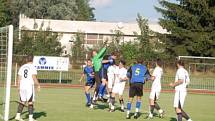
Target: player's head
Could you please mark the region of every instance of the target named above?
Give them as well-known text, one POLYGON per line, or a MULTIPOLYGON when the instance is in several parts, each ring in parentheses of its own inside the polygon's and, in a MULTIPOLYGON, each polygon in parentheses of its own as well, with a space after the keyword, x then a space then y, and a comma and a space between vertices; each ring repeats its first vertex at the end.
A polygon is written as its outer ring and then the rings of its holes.
POLYGON ((119 63, 119 67, 121 68, 125 66, 126 64, 127 63, 123 60, 120 60, 119 63))
POLYGON ((26 64, 27 63, 30 62, 33 62, 33 55, 28 55, 25 59, 26 64))
POLYGON ((117 52, 112 52, 111 55, 113 59, 116 59, 117 57, 117 52))
POLYGON ((156 65, 160 67, 162 67, 162 63, 163 64, 161 60, 162 59, 157 59, 156 61, 156 65))
POLYGON ((178 66, 176 67, 184 66, 184 62, 181 60, 177 60, 176 65, 178 66))
POLYGON ((87 66, 92 66, 92 60, 91 59, 87 59, 87 66))
POLYGON ((93 50, 92 53, 92 57, 93 57, 97 54, 97 50, 93 50))
POLYGON ((141 58, 137 58, 136 60, 137 64, 143 64, 143 59, 141 58))

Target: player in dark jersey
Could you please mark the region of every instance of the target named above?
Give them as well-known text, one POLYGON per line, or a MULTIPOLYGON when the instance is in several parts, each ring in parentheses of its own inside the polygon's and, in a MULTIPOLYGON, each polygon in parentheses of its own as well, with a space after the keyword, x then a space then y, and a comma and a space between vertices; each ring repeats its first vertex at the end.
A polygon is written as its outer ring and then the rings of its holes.
POLYGON ((139 110, 141 106, 141 98, 143 95, 143 84, 146 82, 144 81, 150 79, 150 75, 148 70, 146 66, 143 63, 142 59, 138 59, 137 62, 137 64, 132 65, 128 71, 127 75, 130 80, 129 95, 129 100, 127 104, 127 113, 126 118, 129 119, 131 118, 130 112, 133 99, 135 96, 137 97, 136 102, 136 110, 134 116, 135 120, 136 119, 140 116, 139 110))
MULTIPOLYGON (((107 71, 110 65, 111 67, 112 63, 113 65, 117 56, 115 55, 117 55, 116 52, 112 52, 114 53, 111 53, 111 55, 107 55, 103 58, 102 63, 102 67, 100 71, 100 75, 102 82, 102 84, 100 86, 98 95, 99 99, 102 99, 107 83, 108 82, 107 71)), ((109 95, 111 95, 110 93, 112 92, 109 92, 109 95)))
POLYGON ((89 58, 87 61, 87 65, 88 66, 84 67, 84 71, 80 80, 80 82, 81 82, 85 74, 86 76, 86 82, 84 87, 86 98, 87 99, 86 106, 90 106, 91 104, 91 98, 89 90, 92 88, 95 82, 94 71, 93 67, 92 62, 89 58))

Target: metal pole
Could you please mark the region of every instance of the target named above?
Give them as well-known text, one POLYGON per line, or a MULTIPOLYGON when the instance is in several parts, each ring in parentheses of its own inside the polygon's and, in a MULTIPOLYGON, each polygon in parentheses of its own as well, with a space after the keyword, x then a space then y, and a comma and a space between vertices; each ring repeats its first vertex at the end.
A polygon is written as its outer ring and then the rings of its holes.
POLYGON ((14 78, 15 76, 14 83, 15 87, 17 84, 16 82, 17 78, 17 71, 18 65, 17 67, 18 64, 16 62, 15 69, 15 73, 14 78))
POLYGON ((62 71, 60 71, 59 78, 59 83, 61 83, 62 79, 62 71))

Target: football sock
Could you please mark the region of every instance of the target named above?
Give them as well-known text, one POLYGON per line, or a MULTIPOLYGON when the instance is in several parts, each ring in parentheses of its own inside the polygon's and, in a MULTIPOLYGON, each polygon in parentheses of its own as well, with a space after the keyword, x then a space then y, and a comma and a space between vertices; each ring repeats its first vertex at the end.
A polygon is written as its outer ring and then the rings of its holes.
POLYGON ((115 97, 111 97, 112 99, 111 100, 111 104, 114 105, 115 101, 115 97))
POLYGON ((33 115, 33 105, 31 103, 28 107, 28 109, 29 115, 33 115))
POLYGON ((176 121, 182 121, 182 113, 177 113, 177 116, 178 120, 176 121))
POLYGON ((124 109, 124 101, 125 100, 121 99, 119 101, 121 105, 121 109, 124 109))
POLYGON ((106 92, 106 86, 105 84, 101 94, 102 98, 105 94, 106 92))
POLYGON ((182 113, 181 111, 182 115, 182 117, 183 117, 187 120, 191 118, 184 112, 185 111, 181 109, 182 113))
POLYGON ((22 113, 24 106, 22 103, 19 103, 17 113, 22 113))
POLYGON ((155 106, 156 105, 150 105, 150 113, 153 114, 155 106))
POLYGON ((131 102, 128 102, 127 105, 127 110, 130 111, 131 109, 131 102))
POLYGON ((91 100, 90 97, 91 99, 90 94, 91 93, 85 93, 87 101, 87 104, 89 104, 91 100))
POLYGON ((136 104, 136 112, 139 112, 139 110, 141 106, 141 101, 137 101, 136 104))
POLYGON ((154 106, 156 110, 160 110, 161 109, 157 102, 154 102, 155 105, 154 106))
POLYGON ((99 88, 98 96, 101 97, 102 95, 103 90, 105 87, 105 85, 101 84, 99 88))

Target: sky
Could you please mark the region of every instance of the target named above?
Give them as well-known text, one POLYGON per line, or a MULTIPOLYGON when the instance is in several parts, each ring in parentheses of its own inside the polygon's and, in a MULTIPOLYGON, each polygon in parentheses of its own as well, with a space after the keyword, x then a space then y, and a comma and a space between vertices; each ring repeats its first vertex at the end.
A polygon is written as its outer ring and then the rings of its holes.
MULTIPOLYGON (((158 22, 158 18, 162 17, 160 13, 159 13, 155 10, 154 6, 160 6, 158 2, 158 0, 90 0, 90 5, 95 8, 94 14, 97 21, 101 21, 118 22, 135 22, 137 17, 137 13, 139 13, 151 22, 158 22)), ((172 1, 174 0, 169 0, 172 1)))

